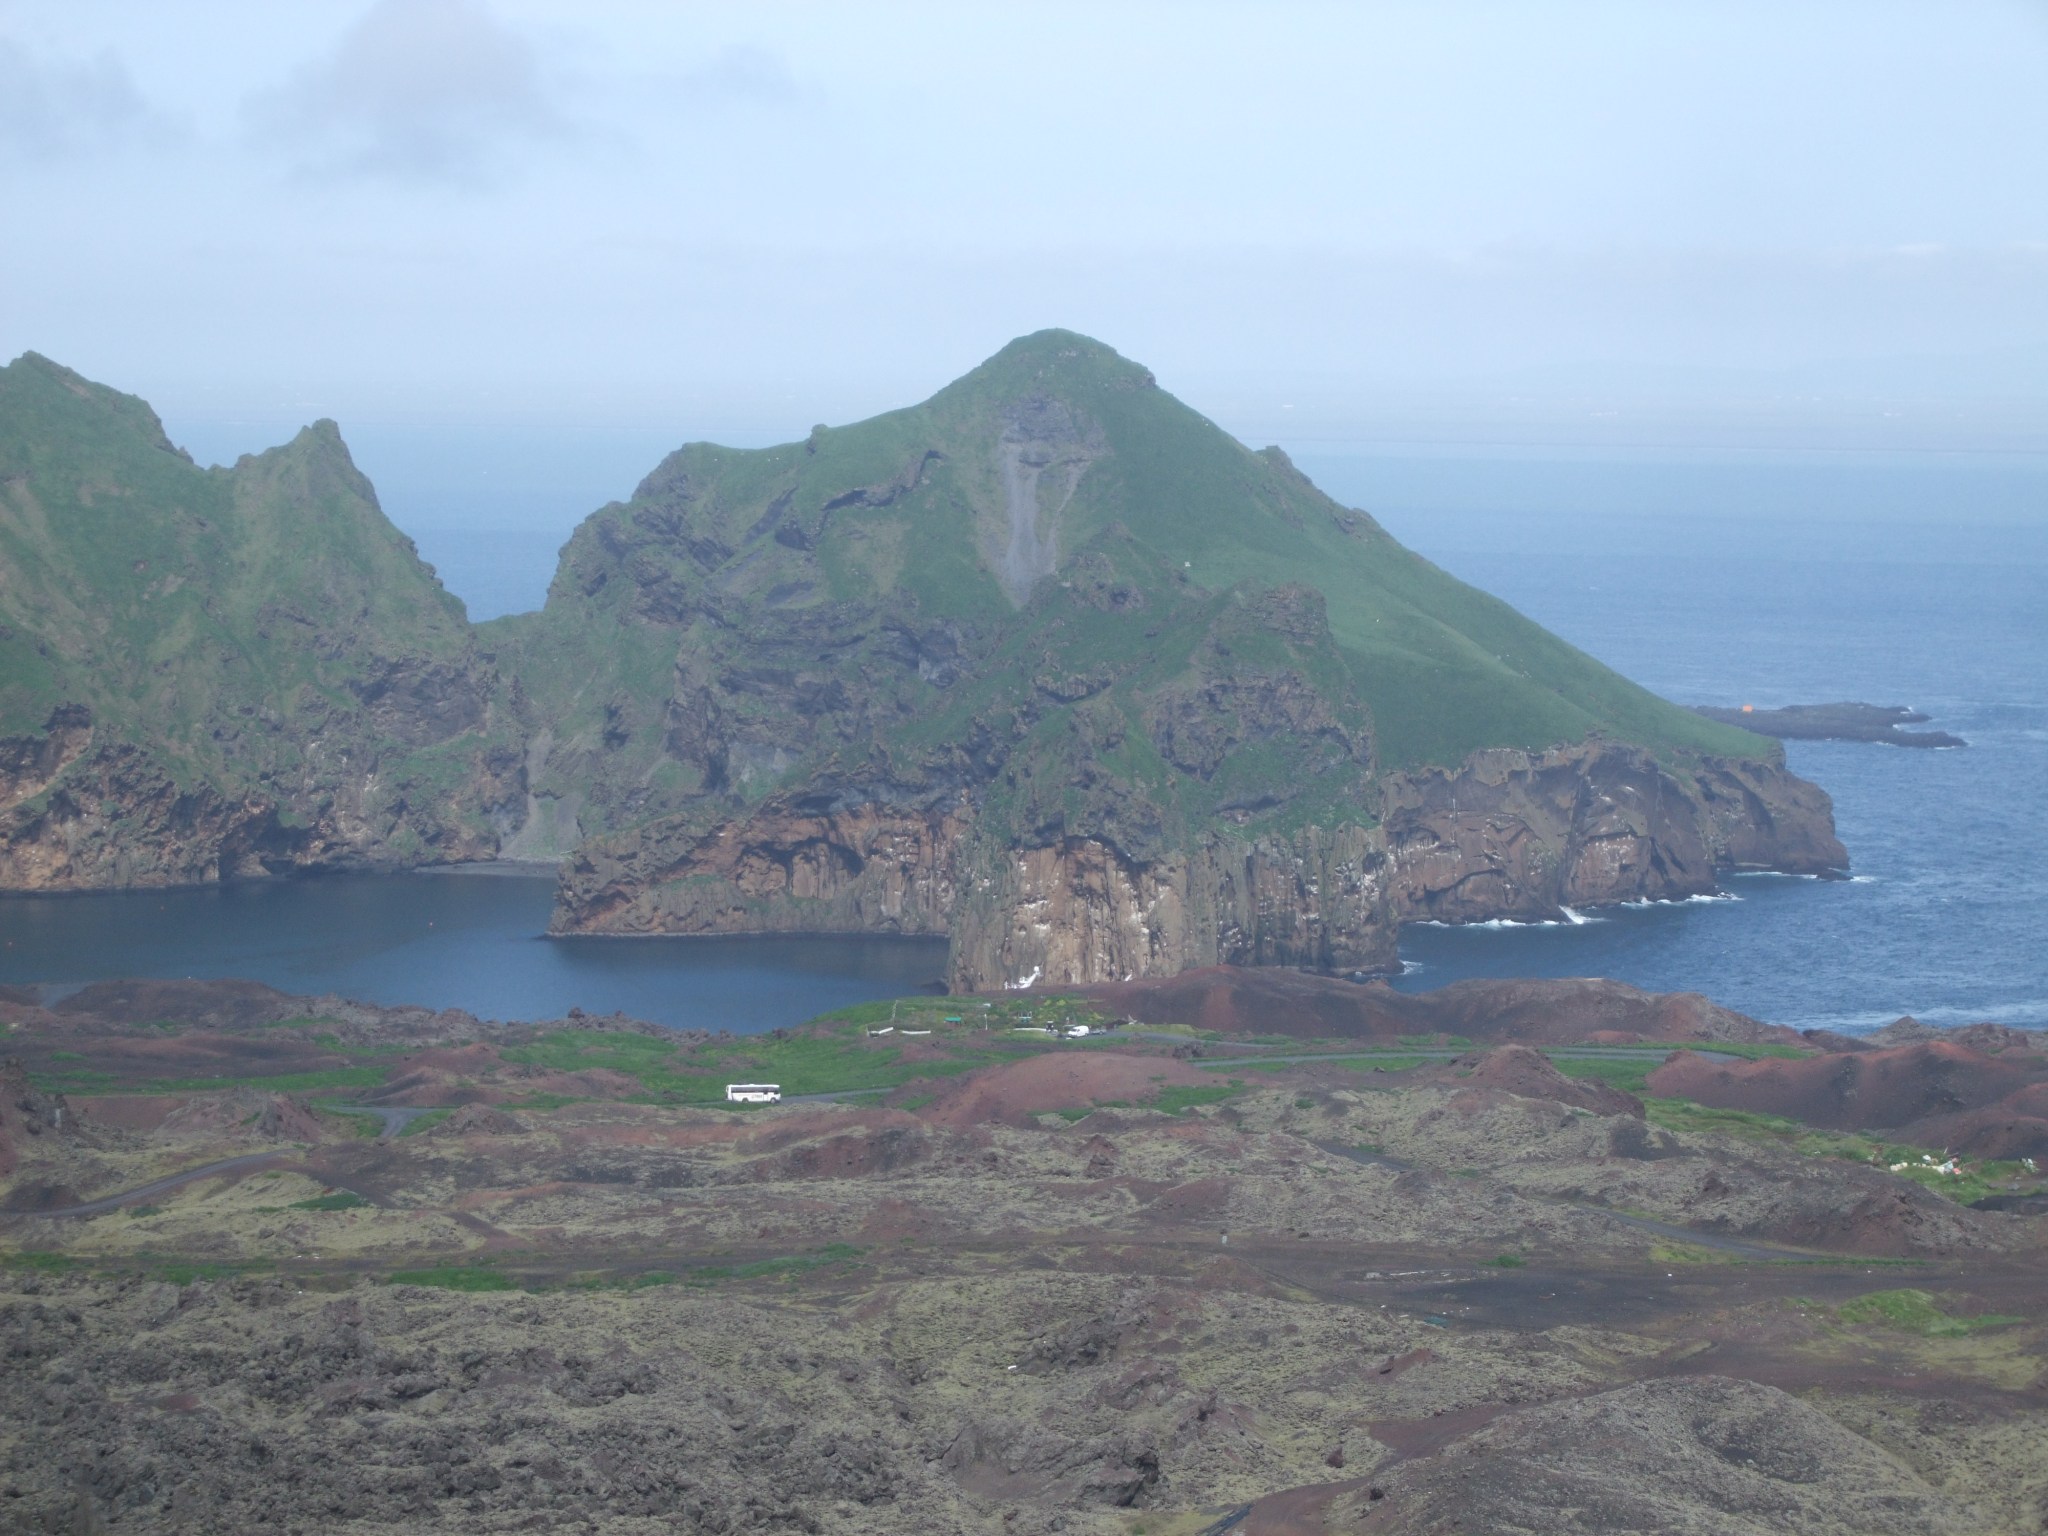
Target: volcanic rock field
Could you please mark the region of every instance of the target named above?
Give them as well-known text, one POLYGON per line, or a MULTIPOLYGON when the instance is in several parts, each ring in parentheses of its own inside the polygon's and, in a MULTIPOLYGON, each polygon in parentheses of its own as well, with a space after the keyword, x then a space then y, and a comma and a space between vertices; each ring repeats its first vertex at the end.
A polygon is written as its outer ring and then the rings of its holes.
POLYGON ((1874 1043, 1792 1034, 1690 997, 1653 997, 1613 983, 1475 983, 1423 997, 1289 973, 1220 969, 1114 988, 874 1004, 766 1037, 683 1035, 615 1017, 526 1025, 285 995, 251 983, 105 983, 53 1001, 20 989, 0 996, 0 1526, 24 1530, 947 1532, 2019 1532, 2042 1528, 2043 1331, 2034 1102, 2048 1062, 2023 1034, 1898 1026, 1874 1043), (781 1105, 722 1108, 730 1080, 782 1081, 781 1105))

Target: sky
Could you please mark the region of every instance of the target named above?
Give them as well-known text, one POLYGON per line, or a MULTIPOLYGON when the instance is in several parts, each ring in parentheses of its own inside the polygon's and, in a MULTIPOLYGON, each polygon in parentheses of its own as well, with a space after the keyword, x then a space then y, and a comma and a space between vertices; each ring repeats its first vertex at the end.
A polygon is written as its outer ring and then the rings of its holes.
POLYGON ((600 0, 204 0, 0 0, 0 356, 33 349, 154 402, 178 436, 227 457, 323 414, 368 433, 522 431, 764 442, 920 399, 1020 333, 1056 324, 1099 336, 1242 437, 1299 444, 1584 445, 2043 453, 2048 441, 2048 0, 1622 0, 1173 3, 663 4, 600 0))

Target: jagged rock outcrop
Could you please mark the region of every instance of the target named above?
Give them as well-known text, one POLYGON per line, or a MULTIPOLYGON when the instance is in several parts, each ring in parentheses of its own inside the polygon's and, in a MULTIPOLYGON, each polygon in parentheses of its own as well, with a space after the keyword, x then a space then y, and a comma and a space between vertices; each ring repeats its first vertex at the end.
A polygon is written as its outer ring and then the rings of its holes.
POLYGON ((670 846, 658 828, 583 848, 565 867, 557 925, 577 932, 614 934, 834 931, 944 936, 957 900, 960 847, 968 825, 962 804, 906 812, 870 805, 807 814, 778 802, 745 819, 723 823, 680 848, 670 846))
POLYGON ((1512 751, 1480 752, 1455 771, 1436 769, 1391 776, 1386 783, 1385 824, 1392 878, 1392 915, 1399 921, 1541 920, 1555 918, 1561 908, 1646 900, 1678 900, 1715 891, 1717 873, 1748 867, 1821 874, 1846 868, 1847 854, 1833 832, 1831 807, 1824 793, 1773 763, 1704 758, 1683 778, 1642 749, 1597 742, 1540 754, 1512 751))

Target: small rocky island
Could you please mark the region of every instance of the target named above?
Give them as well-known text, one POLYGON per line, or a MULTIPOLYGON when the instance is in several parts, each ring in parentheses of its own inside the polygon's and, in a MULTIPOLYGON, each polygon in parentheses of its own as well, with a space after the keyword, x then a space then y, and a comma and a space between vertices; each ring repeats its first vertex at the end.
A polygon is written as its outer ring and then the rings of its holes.
POLYGON ((1837 702, 1807 705, 1793 705, 1771 710, 1694 706, 1695 712, 1709 719, 1780 739, 1878 742, 1907 747, 1946 748, 1967 746, 1965 740, 1943 731, 1907 731, 1900 727, 1925 723, 1932 717, 1903 706, 1879 706, 1858 702, 1837 702))

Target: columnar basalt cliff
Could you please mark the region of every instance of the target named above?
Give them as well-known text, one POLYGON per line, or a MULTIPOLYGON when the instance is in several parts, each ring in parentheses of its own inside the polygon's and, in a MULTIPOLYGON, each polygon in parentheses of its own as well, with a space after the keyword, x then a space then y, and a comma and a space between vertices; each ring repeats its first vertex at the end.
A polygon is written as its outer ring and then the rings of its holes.
POLYGON ((1827 796, 1785 772, 1780 746, 1661 701, 1399 545, 1369 517, 1326 498, 1275 448, 1249 452, 1109 349, 1067 332, 1024 337, 920 406, 757 452, 688 444, 574 533, 542 610, 473 628, 377 506, 329 422, 231 470, 200 470, 170 446, 147 408, 29 356, 5 370, 0 423, 0 884, 18 888, 105 886, 492 857, 563 858, 554 932, 614 935, 834 931, 948 936, 956 987, 1111 981, 1221 962, 1385 970, 1402 921, 1553 917, 1560 907, 1704 894, 1728 868, 1841 869, 1827 796))

